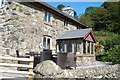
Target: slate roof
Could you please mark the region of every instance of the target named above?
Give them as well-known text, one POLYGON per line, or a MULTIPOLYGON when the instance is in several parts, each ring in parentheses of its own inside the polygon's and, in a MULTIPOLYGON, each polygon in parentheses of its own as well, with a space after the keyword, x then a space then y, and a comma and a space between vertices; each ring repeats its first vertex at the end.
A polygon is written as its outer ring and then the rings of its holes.
POLYGON ((57 36, 56 39, 56 40, 69 39, 83 38, 88 34, 90 33, 92 29, 79 29, 77 30, 65 31, 57 36))

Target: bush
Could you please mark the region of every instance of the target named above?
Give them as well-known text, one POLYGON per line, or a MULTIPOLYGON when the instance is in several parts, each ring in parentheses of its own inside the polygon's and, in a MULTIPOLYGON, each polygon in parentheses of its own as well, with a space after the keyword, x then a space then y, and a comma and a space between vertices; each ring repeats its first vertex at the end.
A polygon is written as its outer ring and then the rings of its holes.
POLYGON ((98 34, 99 36, 102 35, 102 37, 105 36, 107 36, 107 39, 103 41, 100 42, 104 47, 105 52, 104 53, 102 56, 98 56, 97 59, 98 60, 109 62, 113 62, 113 64, 115 64, 119 63, 120 65, 120 35, 112 33, 108 33, 108 35, 106 32, 102 33, 101 32, 98 34))

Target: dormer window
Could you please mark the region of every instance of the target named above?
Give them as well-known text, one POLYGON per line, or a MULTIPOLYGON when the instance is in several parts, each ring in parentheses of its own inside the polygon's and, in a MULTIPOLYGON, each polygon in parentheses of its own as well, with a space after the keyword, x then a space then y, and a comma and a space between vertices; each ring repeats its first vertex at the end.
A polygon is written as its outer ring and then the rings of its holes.
POLYGON ((45 11, 44 21, 49 22, 51 22, 51 14, 49 12, 45 11))

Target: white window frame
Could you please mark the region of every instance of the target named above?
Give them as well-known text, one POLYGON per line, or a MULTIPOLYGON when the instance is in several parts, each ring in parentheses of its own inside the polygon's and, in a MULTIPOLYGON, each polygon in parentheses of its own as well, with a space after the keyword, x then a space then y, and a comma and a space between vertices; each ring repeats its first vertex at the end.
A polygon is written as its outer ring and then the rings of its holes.
POLYGON ((42 45, 43 49, 48 49, 52 49, 52 37, 48 36, 43 36, 42 41, 42 45), (48 45, 47 40, 50 39, 50 47, 48 48, 48 45), (45 41, 45 45, 46 45, 44 48, 44 37, 46 39, 45 41))
POLYGON ((52 14, 46 11, 45 12, 44 17, 44 21, 51 23, 52 21, 52 14))

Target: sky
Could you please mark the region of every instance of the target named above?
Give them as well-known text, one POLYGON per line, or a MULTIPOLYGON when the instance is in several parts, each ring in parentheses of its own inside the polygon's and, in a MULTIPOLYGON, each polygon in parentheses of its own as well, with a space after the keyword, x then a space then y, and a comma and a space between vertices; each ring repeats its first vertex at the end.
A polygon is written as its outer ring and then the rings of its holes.
POLYGON ((73 8, 77 13, 78 17, 79 16, 85 12, 86 8, 92 6, 97 7, 101 6, 103 2, 46 2, 49 4, 53 6, 53 7, 57 7, 57 5, 62 4, 66 6, 66 7, 69 6, 73 8))

